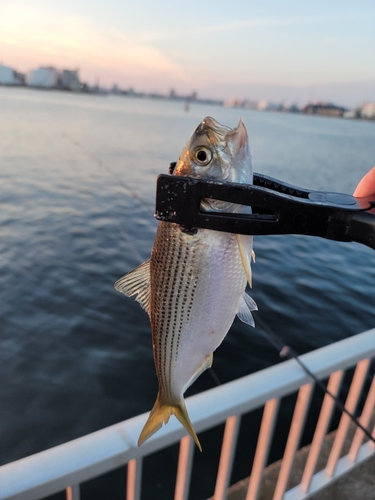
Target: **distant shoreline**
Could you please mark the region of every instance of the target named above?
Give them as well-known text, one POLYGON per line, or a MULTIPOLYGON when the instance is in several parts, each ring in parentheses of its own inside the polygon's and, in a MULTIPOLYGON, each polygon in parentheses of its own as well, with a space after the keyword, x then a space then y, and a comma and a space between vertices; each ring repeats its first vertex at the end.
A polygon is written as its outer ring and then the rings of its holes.
MULTIPOLYGON (((59 92, 76 95, 88 95, 105 97, 110 96, 167 101, 185 103, 187 113, 190 105, 197 104, 204 104, 213 105, 236 109, 244 109, 261 112, 266 112, 283 113, 315 117, 338 118, 342 118, 348 120, 362 121, 375 123, 375 115, 371 118, 361 116, 355 112, 359 110, 348 110, 348 112, 354 114, 349 116, 320 112, 305 112, 302 108, 284 109, 280 106, 267 109, 259 108, 247 105, 248 101, 244 100, 242 106, 238 100, 235 104, 221 100, 207 99, 201 99, 197 97, 193 99, 187 96, 181 96, 177 95, 171 96, 163 94, 129 91, 120 91, 114 92, 107 89, 99 88, 98 89, 92 88, 88 90, 74 90, 66 88, 38 86, 33 86, 14 84, 6 84, 0 83, 0 88, 24 89, 34 91, 59 92)), ((309 104, 304 107, 312 106, 314 104, 309 104)))

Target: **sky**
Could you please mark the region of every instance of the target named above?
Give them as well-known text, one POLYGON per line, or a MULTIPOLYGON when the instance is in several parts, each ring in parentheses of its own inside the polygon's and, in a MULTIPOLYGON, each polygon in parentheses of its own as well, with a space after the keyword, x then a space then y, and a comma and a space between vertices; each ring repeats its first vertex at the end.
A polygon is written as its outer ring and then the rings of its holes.
POLYGON ((132 87, 139 91, 168 93, 173 87, 180 94, 196 91, 200 97, 298 102, 301 106, 309 101, 329 101, 348 106, 359 105, 366 101, 375 101, 375 0, 369 0, 302 0, 235 0, 165 1, 135 0, 0 0, 0 62, 22 72, 27 72, 42 65, 51 65, 58 68, 79 69, 80 78, 87 83, 110 87, 115 83, 123 89, 132 87))

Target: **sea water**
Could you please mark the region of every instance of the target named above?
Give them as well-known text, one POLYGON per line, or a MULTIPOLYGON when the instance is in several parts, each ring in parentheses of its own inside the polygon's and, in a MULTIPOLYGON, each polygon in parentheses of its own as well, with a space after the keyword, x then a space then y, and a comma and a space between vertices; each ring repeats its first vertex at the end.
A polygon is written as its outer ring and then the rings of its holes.
MULTIPOLYGON (((254 161, 254 170, 306 188, 352 193, 358 181, 375 163, 375 123, 311 116, 253 111, 195 104, 186 113, 182 102, 64 93, 0 87, 0 464, 4 464, 150 410, 157 393, 148 317, 137 303, 115 291, 113 282, 149 257, 157 225, 153 215, 156 175, 167 172, 169 162, 175 161, 196 126, 207 115, 234 128, 241 116, 248 130, 254 161)), ((214 356, 214 376, 208 371, 188 390, 190 395, 280 362, 278 352, 264 335, 264 325, 300 354, 372 328, 374 324, 375 251, 355 243, 342 243, 304 236, 270 236, 254 238, 256 262, 253 266, 253 289, 249 292, 258 304, 255 330, 237 320, 214 356)), ((149 490, 159 492, 153 498, 167 498, 174 485, 162 465, 149 490)), ((201 438, 206 454, 210 450, 210 439, 201 438)), ((205 492, 203 480, 199 491, 205 492)))

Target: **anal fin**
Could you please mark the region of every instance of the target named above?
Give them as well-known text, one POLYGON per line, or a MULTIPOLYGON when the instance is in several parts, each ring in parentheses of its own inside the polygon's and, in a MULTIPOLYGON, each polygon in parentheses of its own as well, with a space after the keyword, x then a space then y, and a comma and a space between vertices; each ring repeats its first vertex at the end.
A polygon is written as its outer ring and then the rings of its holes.
POLYGON ((194 373, 192 377, 190 378, 186 384, 183 389, 184 393, 189 386, 193 384, 193 383, 204 371, 212 366, 213 360, 213 355, 212 353, 208 355, 207 355, 204 360, 203 362, 194 373))

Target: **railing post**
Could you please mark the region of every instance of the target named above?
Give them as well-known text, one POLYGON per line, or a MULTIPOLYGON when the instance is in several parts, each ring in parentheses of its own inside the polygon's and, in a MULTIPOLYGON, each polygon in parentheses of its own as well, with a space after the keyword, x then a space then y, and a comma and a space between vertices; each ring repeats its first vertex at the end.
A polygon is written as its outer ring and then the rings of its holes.
POLYGON ((282 500, 287 486, 291 470, 301 434, 309 404, 312 390, 312 384, 306 384, 300 388, 293 416, 286 446, 280 469, 279 475, 274 493, 273 500, 282 500))
MULTIPOLYGON (((313 439, 311 444, 309 453, 302 477, 300 486, 304 494, 308 492, 312 477, 314 473, 324 439, 330 423, 335 403, 334 399, 327 393, 324 398, 313 439)), ((327 386, 327 390, 333 395, 336 396, 340 388, 343 375, 343 370, 332 373, 327 386)))
POLYGON ((258 440, 251 473, 249 483, 248 492, 247 490, 246 500, 255 500, 257 499, 263 472, 268 456, 270 445, 272 441, 273 433, 276 420, 277 412, 279 405, 279 399, 273 398, 265 404, 258 440))
POLYGON ((223 500, 226 498, 226 494, 230 479, 238 434, 241 418, 235 415, 228 418, 226 421, 221 452, 219 465, 213 500, 223 500))
POLYGON ((137 459, 133 459, 128 462, 127 467, 127 487, 126 500, 140 500, 141 492, 142 465, 142 457, 137 459))
MULTIPOLYGON (((375 449, 375 443, 372 441, 369 443, 372 448, 375 449)), ((371 435, 375 438, 375 424, 371 435)))
MULTIPOLYGON (((375 377, 374 375, 372 382, 361 416, 359 420, 363 427, 367 428, 374 410, 375 398, 375 377)), ((359 449, 362 444, 364 436, 364 432, 359 428, 357 428, 348 454, 348 458, 354 463, 357 459, 359 449)))
POLYGON ((75 484, 77 485, 70 486, 66 488, 66 500, 80 500, 80 489, 79 484, 75 484))
POLYGON ((186 436, 181 439, 180 444, 177 473, 176 480, 175 493, 174 500, 188 500, 191 474, 195 443, 193 441, 190 436, 186 436))
MULTIPOLYGON (((354 413, 356 408, 359 397, 361 393, 364 382, 370 363, 370 359, 366 358, 358 363, 355 371, 348 395, 345 403, 345 407, 349 412, 354 413)), ((343 413, 337 430, 335 439, 327 462, 326 469, 325 469, 328 476, 332 477, 334 474, 337 462, 339 458, 347 433, 351 421, 349 416, 347 414, 343 413)))

